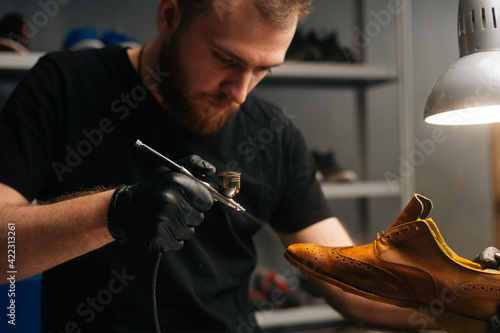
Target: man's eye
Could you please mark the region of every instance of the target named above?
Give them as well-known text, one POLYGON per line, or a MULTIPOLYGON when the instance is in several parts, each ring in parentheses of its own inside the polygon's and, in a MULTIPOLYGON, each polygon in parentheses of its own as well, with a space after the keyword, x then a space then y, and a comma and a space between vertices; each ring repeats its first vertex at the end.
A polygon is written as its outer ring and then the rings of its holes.
POLYGON ((259 72, 263 74, 264 75, 270 74, 271 72, 271 68, 269 67, 260 67, 259 70, 259 72))
POLYGON ((234 62, 234 60, 220 56, 221 55, 216 55, 217 60, 221 63, 224 64, 228 65, 229 64, 233 64, 234 62))

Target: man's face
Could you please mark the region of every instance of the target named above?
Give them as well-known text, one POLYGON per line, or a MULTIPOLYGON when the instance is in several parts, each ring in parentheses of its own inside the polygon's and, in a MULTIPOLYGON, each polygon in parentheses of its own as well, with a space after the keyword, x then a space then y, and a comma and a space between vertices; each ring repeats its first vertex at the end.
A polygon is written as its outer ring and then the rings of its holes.
POLYGON ((235 113, 248 94, 265 76, 271 67, 280 65, 284 60, 285 54, 295 31, 295 25, 285 30, 274 30, 263 21, 258 11, 247 1, 234 1, 223 11, 212 8, 197 15, 187 27, 174 33, 168 43, 164 43, 159 59, 160 69, 170 74, 158 88, 168 113, 184 128, 196 134, 205 135, 215 132, 222 127, 231 114, 235 113))

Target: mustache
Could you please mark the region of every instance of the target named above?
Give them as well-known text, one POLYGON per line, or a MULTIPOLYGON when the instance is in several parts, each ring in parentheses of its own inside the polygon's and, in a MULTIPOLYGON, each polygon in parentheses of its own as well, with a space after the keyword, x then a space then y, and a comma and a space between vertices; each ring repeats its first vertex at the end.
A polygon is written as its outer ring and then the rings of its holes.
POLYGON ((240 104, 233 101, 228 95, 224 94, 216 95, 208 94, 204 94, 196 98, 199 101, 204 101, 209 102, 213 104, 218 107, 222 107, 227 106, 229 111, 230 110, 234 110, 239 108, 240 104))

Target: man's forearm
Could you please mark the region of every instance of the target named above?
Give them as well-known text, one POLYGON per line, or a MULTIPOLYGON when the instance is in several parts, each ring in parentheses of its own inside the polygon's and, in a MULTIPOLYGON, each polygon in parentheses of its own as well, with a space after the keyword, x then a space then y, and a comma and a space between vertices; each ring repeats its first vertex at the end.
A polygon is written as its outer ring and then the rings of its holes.
MULTIPOLYGON (((35 275, 69 260, 99 248, 113 241, 107 227, 107 212, 113 191, 105 191, 58 202, 53 204, 29 206, 0 203, 0 235, 8 236, 9 226, 15 226, 15 271, 17 271, 17 279, 23 279, 35 275)), ((2 237, 0 241, 0 274, 1 284, 6 283, 8 260, 14 257, 8 257, 8 238, 2 237)))

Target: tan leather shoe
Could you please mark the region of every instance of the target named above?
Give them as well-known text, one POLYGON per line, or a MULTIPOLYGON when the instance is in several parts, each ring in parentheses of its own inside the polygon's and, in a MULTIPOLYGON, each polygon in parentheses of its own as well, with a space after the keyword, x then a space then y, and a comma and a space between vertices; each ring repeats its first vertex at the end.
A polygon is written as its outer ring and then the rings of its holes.
POLYGON ((284 255, 294 265, 309 275, 321 279, 339 287, 345 291, 377 301, 415 309, 425 314, 446 331, 462 333, 488 332, 487 320, 496 314, 497 305, 500 301, 500 270, 482 269, 480 265, 458 256, 447 246, 432 219, 427 217, 432 209, 432 201, 416 193, 406 207, 387 232, 377 236, 373 243, 361 246, 339 247, 328 247, 311 244, 296 244, 289 246, 284 255))

